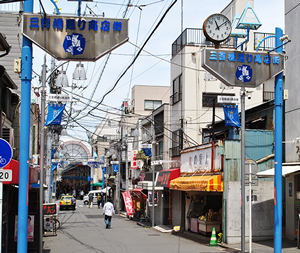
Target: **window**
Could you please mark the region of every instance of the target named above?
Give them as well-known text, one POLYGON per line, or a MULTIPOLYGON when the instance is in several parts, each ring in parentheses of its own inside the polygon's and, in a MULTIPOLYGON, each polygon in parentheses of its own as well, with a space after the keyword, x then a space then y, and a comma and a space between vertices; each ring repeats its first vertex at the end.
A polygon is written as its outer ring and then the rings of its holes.
POLYGON ((182 74, 180 75, 176 78, 173 81, 173 85, 172 89, 173 93, 171 97, 171 103, 174 104, 182 100, 182 74))
POLYGON ((173 132, 172 133, 172 148, 170 148, 170 153, 171 157, 178 156, 180 155, 180 151, 182 150, 183 146, 183 134, 182 130, 177 130, 173 132))
POLYGON ((235 96, 235 94, 230 94, 226 93, 228 94, 222 93, 203 93, 202 96, 202 103, 203 107, 213 107, 213 103, 215 99, 215 107, 222 107, 222 105, 221 103, 217 103, 217 97, 220 96, 235 96))
POLYGON ((162 101, 160 100, 145 100, 145 110, 154 110, 160 106, 162 105, 162 101))

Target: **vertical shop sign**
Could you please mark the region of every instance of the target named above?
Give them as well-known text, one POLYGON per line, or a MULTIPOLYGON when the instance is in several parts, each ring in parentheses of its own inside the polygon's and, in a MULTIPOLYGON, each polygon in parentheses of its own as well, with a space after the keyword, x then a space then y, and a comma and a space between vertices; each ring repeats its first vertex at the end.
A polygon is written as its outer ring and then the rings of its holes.
POLYGON ((130 193, 130 191, 126 191, 122 193, 126 209, 127 215, 132 215, 136 212, 135 211, 133 207, 132 199, 130 193))

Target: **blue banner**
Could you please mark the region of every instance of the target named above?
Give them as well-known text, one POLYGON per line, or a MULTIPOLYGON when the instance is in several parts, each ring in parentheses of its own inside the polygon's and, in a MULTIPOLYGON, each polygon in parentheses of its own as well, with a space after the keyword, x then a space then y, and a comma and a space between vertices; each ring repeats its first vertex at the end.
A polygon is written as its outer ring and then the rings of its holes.
POLYGON ((236 105, 223 105, 224 114, 225 118, 225 124, 226 126, 241 127, 240 121, 239 119, 238 106, 236 105))
POLYGON ((52 167, 51 170, 52 172, 57 169, 57 163, 52 163, 52 167))
POLYGON ((65 106, 64 104, 49 104, 48 106, 48 110, 47 119, 45 125, 45 126, 54 125, 60 125, 61 123, 63 113, 65 106))
POLYGON ((152 157, 152 153, 151 148, 143 148, 143 151, 146 156, 152 157))
POLYGON ((119 169, 118 164, 114 164, 112 165, 113 167, 113 172, 119 172, 119 169))
POLYGON ((103 173, 106 174, 106 167, 102 167, 103 173))

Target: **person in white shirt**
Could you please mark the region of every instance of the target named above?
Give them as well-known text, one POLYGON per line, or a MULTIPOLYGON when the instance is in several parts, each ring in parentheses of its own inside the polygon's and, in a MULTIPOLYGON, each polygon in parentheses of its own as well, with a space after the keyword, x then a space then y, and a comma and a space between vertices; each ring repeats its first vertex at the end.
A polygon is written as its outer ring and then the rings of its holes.
POLYGON ((113 204, 111 202, 111 198, 108 198, 108 200, 103 207, 103 215, 105 215, 104 220, 105 220, 106 228, 110 228, 111 224, 111 221, 112 217, 115 213, 113 204))

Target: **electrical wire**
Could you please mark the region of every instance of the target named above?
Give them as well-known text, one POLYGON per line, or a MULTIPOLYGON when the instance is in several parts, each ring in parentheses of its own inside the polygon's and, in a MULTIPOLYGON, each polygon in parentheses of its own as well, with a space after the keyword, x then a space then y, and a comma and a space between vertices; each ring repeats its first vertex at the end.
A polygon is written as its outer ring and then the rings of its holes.
POLYGON ((102 103, 107 95, 112 92, 117 85, 118 83, 126 73, 131 67, 137 59, 142 51, 143 49, 146 45, 154 33, 158 28, 166 16, 167 14, 177 1, 178 0, 174 0, 174 1, 169 7, 164 14, 154 29, 146 40, 145 42, 136 55, 133 60, 126 69, 117 80, 116 82, 110 90, 105 94, 103 96, 100 102, 87 113, 89 114, 97 107, 102 103))

